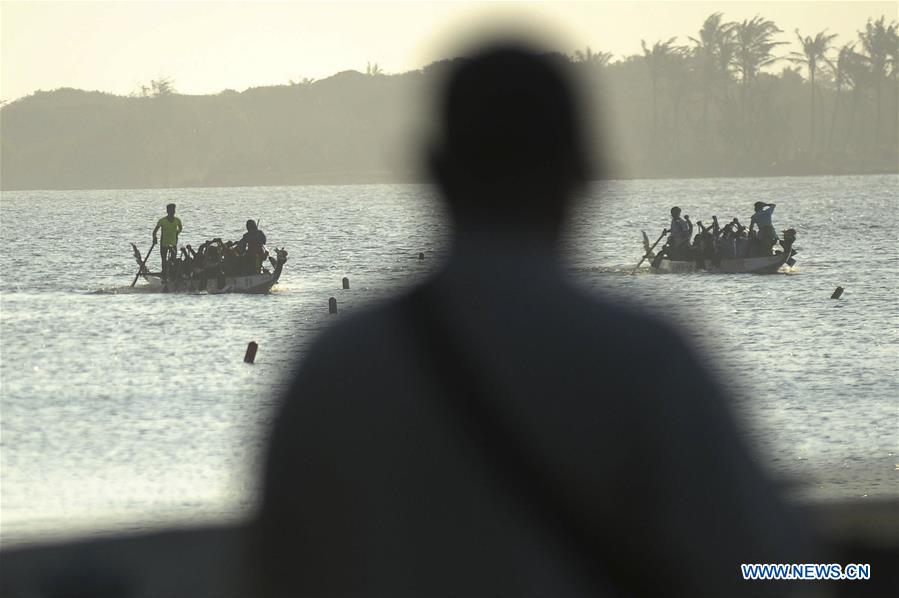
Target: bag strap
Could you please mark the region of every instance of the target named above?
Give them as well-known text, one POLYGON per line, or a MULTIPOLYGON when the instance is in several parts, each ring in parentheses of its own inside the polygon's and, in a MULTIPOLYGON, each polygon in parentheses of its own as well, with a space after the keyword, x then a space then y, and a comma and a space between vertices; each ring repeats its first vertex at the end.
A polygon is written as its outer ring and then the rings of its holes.
POLYGON ((524 497, 524 503, 566 544, 574 548, 573 553, 582 557, 578 559, 582 576, 595 588, 608 592, 611 578, 605 574, 614 550, 606 541, 587 530, 584 522, 590 518, 570 500, 563 485, 542 468, 525 435, 513 425, 497 406, 503 402, 495 400, 508 392, 488 376, 471 351, 467 351, 444 319, 433 286, 421 286, 408 295, 408 322, 426 373, 439 382, 438 386, 446 389, 447 405, 461 428, 483 458, 492 479, 514 495, 524 497))

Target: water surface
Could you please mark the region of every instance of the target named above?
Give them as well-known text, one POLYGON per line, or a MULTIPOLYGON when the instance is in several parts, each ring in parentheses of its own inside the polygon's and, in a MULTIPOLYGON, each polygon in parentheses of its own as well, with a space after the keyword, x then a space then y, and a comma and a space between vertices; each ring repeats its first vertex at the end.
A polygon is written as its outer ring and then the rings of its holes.
MULTIPOLYGON (((436 269, 446 252, 448 229, 432 188, 418 184, 264 188, 6 192, 0 204, 0 464, 3 543, 98 529, 140 529, 176 521, 221 521, 246 516, 254 507, 262 448, 280 389, 316 334, 339 318, 403 289, 436 269), (151 229, 169 201, 176 203, 185 228, 181 241, 197 244, 211 237, 240 238, 246 218, 258 218, 271 246, 285 246, 291 254, 281 281, 269 296, 165 295, 128 288, 136 270, 129 241, 148 249, 151 229), (260 343, 256 365, 241 362, 250 340, 260 343), (328 316, 328 297, 337 297, 341 313, 328 316), (341 289, 342 277, 350 277, 351 289, 341 289)), ((653 307, 671 316, 696 344, 730 391, 761 461, 777 476, 801 482, 796 494, 811 500, 899 495, 899 335, 896 176, 622 181, 594 185, 572 218, 565 251, 572 276, 594 292, 653 307), (695 220, 748 218, 756 200, 776 203, 775 226, 797 228, 799 260, 794 271, 773 276, 629 273, 641 256, 641 228, 654 240, 667 222, 668 208, 677 204, 695 220), (828 299, 837 284, 846 288, 841 300, 828 299)), ((691 379, 671 381, 689 387, 691 379)))

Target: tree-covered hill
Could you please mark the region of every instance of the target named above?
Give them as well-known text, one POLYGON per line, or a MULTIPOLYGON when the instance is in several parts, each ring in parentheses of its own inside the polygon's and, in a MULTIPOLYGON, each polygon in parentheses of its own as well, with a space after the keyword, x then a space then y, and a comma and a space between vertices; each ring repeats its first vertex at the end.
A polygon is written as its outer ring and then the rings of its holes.
MULTIPOLYGON (((789 36, 761 17, 730 24, 717 12, 682 46, 674 39, 643 44, 643 53, 614 61, 609 54, 585 49, 568 60, 584 84, 593 119, 591 135, 596 141, 595 163, 603 162, 606 177, 658 177, 897 172, 897 97, 899 93, 896 24, 881 19, 869 21, 855 39, 840 43, 825 33, 789 36), (784 40, 798 39, 802 52, 780 52, 784 40)), ((40 92, 5 105, 0 112, 0 178, 3 189, 119 188, 409 181, 419 179, 422 149, 432 127, 429 98, 450 61, 441 61, 418 71, 394 75, 345 71, 326 79, 205 96, 180 95, 164 80, 132 98, 71 89, 40 92)))
POLYGON ((37 93, 2 108, 2 183, 4 189, 205 186, 392 179, 405 168, 398 154, 409 123, 408 101, 421 77, 369 77, 350 71, 314 84, 250 89, 242 93, 227 91, 214 96, 191 96, 172 94, 143 97, 120 97, 107 94, 68 89, 37 93))

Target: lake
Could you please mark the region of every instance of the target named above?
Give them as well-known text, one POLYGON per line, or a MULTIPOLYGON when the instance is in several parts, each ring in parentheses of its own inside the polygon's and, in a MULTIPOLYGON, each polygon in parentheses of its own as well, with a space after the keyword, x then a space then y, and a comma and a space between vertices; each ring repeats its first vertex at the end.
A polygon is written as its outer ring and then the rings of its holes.
MULTIPOLYGON (((180 522, 223 522, 245 518, 255 506, 261 454, 280 390, 316 335, 343 316, 389 296, 433 272, 446 254, 449 230, 434 190, 425 184, 150 190, 4 192, 0 201, 0 465, 0 540, 6 545, 87 532, 134 531, 180 522), (137 268, 128 242, 148 250, 153 226, 173 201, 185 226, 180 241, 197 245, 211 237, 240 238, 246 218, 259 219, 271 247, 286 247, 290 256, 280 282, 269 296, 167 295, 129 287, 137 268), (260 343, 255 365, 242 363, 248 341, 260 343), (328 298, 337 298, 339 314, 328 314, 328 298)), ((790 481, 798 498, 813 500, 899 496, 899 288, 897 231, 899 176, 875 176, 613 181, 594 184, 571 219, 564 247, 571 275, 590 290, 663 311, 698 346, 729 391, 760 461, 776 476, 790 481), (768 276, 630 272, 642 255, 641 228, 653 241, 667 224, 669 207, 679 204, 695 221, 738 217, 746 224, 754 201, 776 202, 775 227, 797 229, 798 262, 792 271, 768 276), (829 299, 838 284, 846 289, 840 300, 829 299)), ((148 261, 157 270, 158 251, 148 261)))

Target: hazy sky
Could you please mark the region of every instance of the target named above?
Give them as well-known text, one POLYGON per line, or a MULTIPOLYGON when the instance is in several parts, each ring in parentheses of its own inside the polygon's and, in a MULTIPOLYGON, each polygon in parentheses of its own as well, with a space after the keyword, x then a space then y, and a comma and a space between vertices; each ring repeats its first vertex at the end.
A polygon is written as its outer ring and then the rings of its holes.
POLYGON ((414 69, 446 55, 456 38, 455 32, 474 24, 499 24, 515 17, 552 29, 557 48, 568 53, 588 45, 618 55, 639 53, 641 37, 650 42, 675 36, 684 44, 688 35, 695 35, 705 17, 720 10, 729 21, 760 15, 773 20, 784 32, 782 40, 795 42, 794 28, 809 35, 826 28, 840 36, 836 42, 852 41, 869 17, 897 18, 897 2, 683 2, 339 2, 197 2, 159 1, 56 2, 3 0, 0 4, 0 99, 11 100, 41 89, 72 87, 126 94, 160 75, 173 78, 178 92, 196 94, 284 83, 291 79, 322 78, 346 69, 365 70, 366 62, 377 62, 388 74, 414 69))

